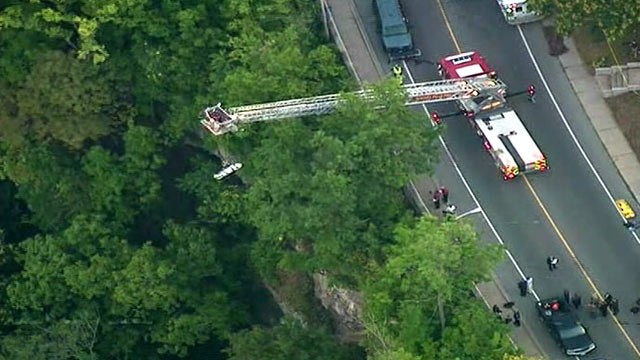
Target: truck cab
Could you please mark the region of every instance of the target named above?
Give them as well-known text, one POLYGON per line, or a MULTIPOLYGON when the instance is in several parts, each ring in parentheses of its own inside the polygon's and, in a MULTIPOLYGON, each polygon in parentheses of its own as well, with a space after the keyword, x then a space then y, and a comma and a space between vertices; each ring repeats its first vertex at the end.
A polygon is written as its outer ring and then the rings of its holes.
POLYGON ((374 0, 375 4, 375 9, 379 19, 383 45, 390 58, 394 60, 420 56, 422 52, 414 47, 413 41, 407 25, 406 19, 403 14, 398 0, 374 0))
POLYGON ((507 23, 512 25, 516 25, 541 20, 542 16, 536 13, 529 8, 527 4, 527 0, 497 0, 498 4, 503 15, 507 23))
POLYGON ((495 78, 496 74, 494 70, 490 67, 485 59, 477 52, 471 51, 442 58, 438 63, 438 69, 440 76, 444 79, 449 79, 479 77, 486 77, 495 78))

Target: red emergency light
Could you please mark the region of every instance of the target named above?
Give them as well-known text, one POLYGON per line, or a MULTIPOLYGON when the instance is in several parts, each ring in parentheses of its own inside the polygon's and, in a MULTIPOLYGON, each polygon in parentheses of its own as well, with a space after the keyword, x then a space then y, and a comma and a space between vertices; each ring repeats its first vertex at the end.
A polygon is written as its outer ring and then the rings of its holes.
POLYGON ((472 120, 474 117, 474 112, 472 111, 465 111, 465 115, 468 119, 472 120))
POLYGON ((437 112, 433 112, 432 114, 431 112, 431 119, 433 124, 435 125, 439 125, 441 124, 441 120, 437 112))

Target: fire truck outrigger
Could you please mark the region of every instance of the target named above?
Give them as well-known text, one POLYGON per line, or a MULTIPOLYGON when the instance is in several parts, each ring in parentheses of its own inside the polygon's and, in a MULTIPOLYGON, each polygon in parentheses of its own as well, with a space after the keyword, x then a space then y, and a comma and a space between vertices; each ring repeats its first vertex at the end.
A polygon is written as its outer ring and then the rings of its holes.
MULTIPOLYGON (((477 97, 472 99, 461 99, 457 100, 459 107, 483 141, 483 146, 492 157, 503 176, 504 181, 515 178, 518 174, 530 172, 542 172, 548 169, 547 160, 514 110, 509 107, 506 102, 506 88, 502 88, 490 98, 477 97)), ((438 69, 442 79, 496 79, 496 73, 481 55, 476 52, 468 52, 442 58, 438 63, 438 69)), ((532 84, 527 91, 532 101, 534 100, 535 88, 532 84)))

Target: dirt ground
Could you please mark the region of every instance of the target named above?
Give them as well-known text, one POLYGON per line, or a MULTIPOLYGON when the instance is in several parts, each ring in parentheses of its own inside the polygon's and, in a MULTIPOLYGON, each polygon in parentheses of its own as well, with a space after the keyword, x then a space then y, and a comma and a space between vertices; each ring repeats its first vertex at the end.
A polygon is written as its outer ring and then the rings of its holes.
POLYGON ((615 117, 617 122, 635 153, 640 160, 640 93, 628 93, 615 97, 606 99, 607 102, 615 117))
MULTIPOLYGON (((599 67, 615 65, 616 63, 623 64, 630 62, 640 62, 640 59, 635 59, 628 43, 632 40, 633 36, 630 36, 617 42, 611 43, 611 47, 607 43, 603 35, 592 29, 584 28, 575 32, 572 36, 578 51, 585 64, 590 67, 593 75, 595 67, 599 67), (615 55, 612 55, 612 48, 615 55)), ((615 97, 606 99, 607 102, 617 122, 638 158, 640 158, 640 92, 635 93, 629 93, 615 97)), ((637 42, 640 42, 640 36, 635 34, 637 42)))

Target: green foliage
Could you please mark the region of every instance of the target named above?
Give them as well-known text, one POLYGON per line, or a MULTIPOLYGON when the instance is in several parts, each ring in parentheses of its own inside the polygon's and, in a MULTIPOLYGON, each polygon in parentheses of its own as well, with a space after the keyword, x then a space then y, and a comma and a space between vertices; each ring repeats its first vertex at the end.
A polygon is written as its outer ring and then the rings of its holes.
POLYGON ((38 228, 19 235, 20 226, 0 228, 0 240, 11 237, 11 244, 0 243, 0 264, 5 275, 0 281, 0 359, 169 359, 194 356, 199 346, 214 347, 229 340, 229 359, 356 359, 321 326, 325 319, 315 311, 311 273, 323 269, 337 283, 365 291, 369 356, 373 359, 409 360, 452 357, 489 358, 503 351, 503 331, 467 296, 471 282, 483 279, 496 258, 495 249, 478 247, 470 228, 425 219, 413 224, 403 201, 403 185, 418 174, 431 172, 438 158, 435 132, 421 115, 404 106, 405 96, 394 80, 372 87, 369 99, 345 95, 335 115, 254 125, 228 137, 202 139, 196 131, 198 109, 217 101, 235 105, 347 91, 351 82, 336 50, 321 37, 317 2, 310 0, 226 0, 222 1, 80 0, 58 1, 31 0, 6 3, 0 10, 0 177, 16 186, 3 194, 3 206, 12 221, 26 221, 38 228), (260 280, 277 286, 278 296, 310 325, 289 319, 274 327, 254 326, 262 317, 254 303, 271 301, 266 297, 251 299, 260 280), (213 180, 220 165, 212 154, 222 154, 243 162, 242 179, 213 180), (442 331, 434 311, 439 303, 445 304, 446 328, 442 331), (463 315, 483 324, 465 324, 463 315), (482 341, 492 345, 480 355, 482 341), (473 340, 464 346, 455 345, 466 338, 473 340), (13 196, 25 206, 13 206, 13 196), (195 198, 196 215, 189 213, 195 198))
POLYGON ((83 360, 98 360, 99 358, 95 351, 100 319, 97 314, 77 313, 77 318, 56 322, 45 327, 41 326, 29 325, 18 331, 16 335, 0 339, 0 358, 18 360, 66 360, 70 359, 83 360))
MULTIPOLYGON (((459 326, 463 324, 455 318, 461 311, 473 305, 476 300, 468 297, 472 283, 487 279, 491 269, 500 256, 499 248, 480 245, 477 241, 477 236, 469 225, 455 222, 440 222, 433 217, 425 216, 414 224, 401 225, 397 228, 395 237, 396 243, 389 248, 388 257, 386 261, 369 280, 365 288, 366 310, 368 319, 377 319, 377 327, 386 329, 385 339, 390 339, 395 346, 426 358, 433 358, 434 344, 430 345, 435 339, 446 338, 449 331, 461 331, 447 328, 442 332, 441 327, 443 319, 448 326, 459 326), (441 305, 444 319, 438 318, 441 305)), ((469 349, 467 358, 474 358, 488 352, 488 349, 469 349), (472 350, 479 351, 472 355, 472 350)), ((372 342, 374 349, 380 340, 372 342)), ((369 332, 374 335, 380 332, 369 332)))
POLYGON ((88 211, 90 206, 88 199, 86 178, 82 172, 77 170, 76 165, 71 157, 63 150, 50 146, 35 145, 25 148, 16 148, 8 149, 0 159, 0 175, 16 184, 18 188, 17 197, 27 203, 31 213, 26 215, 28 221, 45 231, 54 231, 63 229, 68 223, 69 219, 78 214, 88 211))
MULTIPOLYGON (((409 178, 430 170, 437 155, 434 146, 435 133, 423 124, 420 115, 404 106, 404 94, 392 81, 373 88, 374 96, 367 99, 347 97, 337 114, 307 125, 301 122, 290 122, 274 125, 268 130, 270 134, 251 155, 246 171, 249 176, 256 179, 247 193, 248 216, 260 233, 260 241, 269 244, 258 247, 281 249, 282 257, 275 266, 303 270, 330 269, 334 275, 353 281, 362 268, 377 257, 386 238, 390 238, 394 223, 404 215, 405 209, 402 199, 402 188, 409 178)), ((272 255, 263 259, 273 259, 272 255)))
POLYGON ((562 34, 569 34, 574 30, 588 24, 597 24, 611 40, 619 39, 632 30, 637 29, 640 24, 640 4, 623 0, 528 0, 528 4, 534 9, 548 15, 555 15, 555 19, 557 31, 562 34))
POLYGON ((140 126, 131 126, 123 136, 124 144, 124 152, 123 156, 117 156, 102 147, 96 146, 90 149, 84 158, 84 171, 90 179, 90 198, 95 210, 115 220, 116 224, 131 224, 139 212, 158 202, 160 193, 160 181, 157 171, 166 162, 161 154, 162 148, 158 133, 152 129, 140 126))
POLYGON ((402 349, 399 350, 390 350, 384 351, 368 357, 369 360, 420 360, 424 358, 412 354, 402 349))
POLYGON ((251 330, 247 330, 231 335, 230 340, 230 347, 226 350, 229 355, 229 360, 270 360, 293 359, 320 360, 343 360, 352 359, 348 352, 324 329, 314 329, 303 326, 299 321, 292 319, 285 319, 281 324, 272 328, 255 327, 251 330))
POLYGON ((468 307, 460 308, 454 313, 451 326, 446 329, 440 342, 440 354, 439 358, 446 359, 467 359, 471 358, 481 360, 493 360, 498 359, 505 354, 510 354, 514 353, 514 349, 510 339, 507 336, 507 332, 505 324, 497 320, 486 308, 483 303, 477 302, 475 303, 470 303, 468 307))
POLYGON ((61 52, 53 51, 41 55, 24 82, 15 93, 12 107, 14 111, 0 115, 0 136, 14 143, 23 138, 32 138, 36 141, 41 142, 56 140, 74 149, 80 149, 86 140, 96 140, 110 133, 113 127, 122 121, 118 117, 125 115, 126 111, 118 107, 108 74, 101 72, 95 67, 61 52))
POLYGON ((293 24, 279 32, 261 32, 259 28, 240 37, 231 39, 233 49, 229 54, 227 69, 223 84, 226 94, 225 99, 227 104, 238 104, 250 99, 257 101, 277 100, 321 94, 329 90, 328 85, 335 87, 334 83, 323 86, 322 80, 336 78, 344 75, 344 70, 336 61, 335 53, 325 46, 307 49, 290 45, 301 42, 303 35, 293 24))
POLYGON ((165 249, 159 249, 146 244, 139 248, 128 245, 126 241, 114 234, 98 219, 76 218, 68 229, 58 236, 40 236, 24 241, 16 251, 23 270, 10 281, 7 291, 11 305, 22 313, 15 321, 18 325, 26 320, 33 322, 64 321, 67 315, 95 308, 102 320, 96 348, 107 349, 122 335, 119 324, 142 324, 141 328, 128 328, 130 345, 110 350, 121 354, 133 351, 149 338, 160 351, 185 356, 190 346, 207 341, 216 331, 220 337, 225 330, 242 321, 242 312, 232 311, 225 293, 218 284, 222 275, 211 234, 203 229, 168 223, 164 232, 169 242, 165 249))

